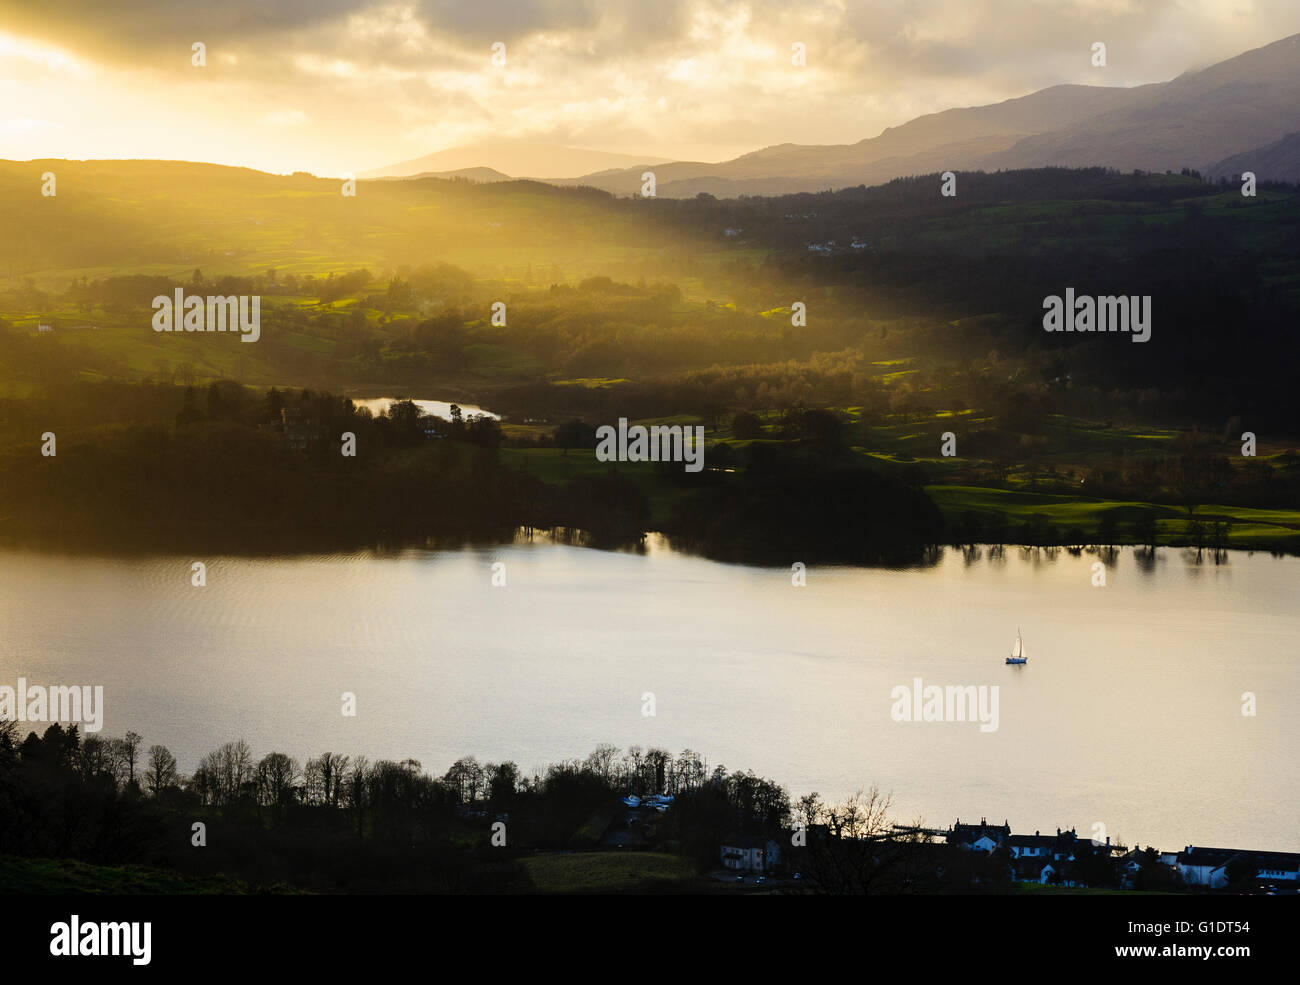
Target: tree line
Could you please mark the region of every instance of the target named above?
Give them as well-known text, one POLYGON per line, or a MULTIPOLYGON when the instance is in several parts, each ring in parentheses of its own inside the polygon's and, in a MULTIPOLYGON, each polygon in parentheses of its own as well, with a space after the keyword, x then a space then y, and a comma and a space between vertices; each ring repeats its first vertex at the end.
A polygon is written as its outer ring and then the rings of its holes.
POLYGON ((285 884, 318 891, 479 891, 529 888, 518 859, 534 849, 592 848, 602 831, 589 829, 615 797, 666 793, 684 802, 726 805, 716 829, 696 831, 714 850, 727 829, 758 828, 787 821, 792 807, 782 786, 751 774, 710 765, 695 751, 600 745, 586 758, 557 762, 527 773, 510 761, 481 763, 474 757, 462 757, 441 774, 430 774, 416 759, 396 761, 327 752, 304 760, 276 750, 257 757, 243 740, 230 741, 202 756, 191 774, 181 773, 175 756, 163 744, 146 745, 133 731, 120 738, 82 737, 77 726, 52 725, 22 737, 15 721, 0 721, 0 854, 73 859, 104 865, 141 864, 198 875, 224 874, 257 885, 285 884), (506 845, 492 845, 493 823, 506 824, 506 845), (195 823, 204 824, 203 846, 196 844, 195 823))

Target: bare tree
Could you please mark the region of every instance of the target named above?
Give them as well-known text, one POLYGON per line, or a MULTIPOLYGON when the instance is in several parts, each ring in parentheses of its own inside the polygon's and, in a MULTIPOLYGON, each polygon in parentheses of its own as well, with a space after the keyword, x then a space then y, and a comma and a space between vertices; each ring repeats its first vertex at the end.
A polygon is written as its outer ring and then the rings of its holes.
POLYGON ((630 786, 634 788, 632 792, 641 793, 645 792, 640 784, 643 777, 644 759, 644 753, 640 746, 630 746, 624 756, 624 765, 630 786))
POLYGON ((129 730, 122 739, 116 740, 115 746, 119 769, 124 783, 132 788, 136 785, 136 770, 142 738, 139 734, 129 730))
POLYGON ((155 744, 148 749, 148 762, 144 777, 146 787, 153 797, 158 798, 162 791, 177 784, 178 779, 176 759, 165 746, 155 744))
POLYGON ((360 838, 364 833, 364 824, 368 802, 366 794, 367 786, 367 778, 370 772, 370 765, 366 756, 357 756, 352 761, 346 779, 346 788, 347 806, 354 811, 357 834, 360 838))
POLYGON ((295 796, 295 786, 300 776, 298 762, 285 754, 273 752, 266 755, 257 765, 255 775, 258 804, 282 809, 292 802, 295 796))
POLYGON ((861 894, 906 892, 915 874, 925 836, 918 834, 896 834, 889 818, 891 798, 883 795, 874 784, 865 794, 861 790, 842 804, 822 806, 821 815, 830 830, 825 837, 809 837, 804 857, 811 871, 812 885, 819 892, 835 894, 861 894))
POLYGON ((233 803, 253 779, 254 772, 250 749, 242 739, 235 742, 228 742, 219 749, 204 756, 191 782, 194 789, 203 802, 221 806, 233 803))
POLYGON ((457 794, 461 802, 467 804, 472 803, 478 799, 479 791, 485 787, 485 772, 474 756, 458 759, 448 770, 443 779, 457 794))
POLYGON ((327 752, 317 758, 308 760, 303 773, 304 797, 307 803, 337 808, 345 798, 346 775, 349 762, 349 757, 327 752))
POLYGON ((84 781, 102 774, 113 774, 112 740, 104 740, 89 734, 81 744, 77 754, 76 763, 84 781))
POLYGON ((618 748, 614 745, 605 743, 597 746, 584 762, 584 768, 598 777, 606 783, 613 786, 618 778, 618 770, 616 764, 619 752, 618 748))
POLYGON ((706 768, 704 760, 693 750, 685 749, 678 756, 673 768, 671 790, 673 794, 698 789, 704 783, 706 768))
POLYGON ((800 798, 796 806, 796 816, 805 828, 811 828, 818 820, 822 814, 824 807, 818 793, 814 791, 800 798))

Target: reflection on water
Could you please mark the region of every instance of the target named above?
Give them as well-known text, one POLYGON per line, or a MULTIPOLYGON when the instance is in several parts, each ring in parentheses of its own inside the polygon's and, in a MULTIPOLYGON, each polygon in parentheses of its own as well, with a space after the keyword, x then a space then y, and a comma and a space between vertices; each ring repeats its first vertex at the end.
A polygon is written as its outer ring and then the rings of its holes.
MULTIPOLYGON (((444 401, 413 399, 412 402, 426 414, 451 420, 451 409, 453 403, 444 401)), ((353 398, 352 402, 357 408, 366 407, 375 416, 385 414, 393 403, 398 402, 396 398, 353 398)), ((499 420, 499 416, 476 405, 459 403, 457 405, 465 418, 480 415, 499 420)))
POLYGON ((1293 806, 1300 766, 1300 670, 1297 663, 1299 559, 1233 553, 1221 565, 1175 550, 1097 554, 1010 548, 939 552, 930 566, 907 569, 810 567, 805 587, 792 586, 790 569, 725 565, 675 552, 659 537, 639 551, 604 552, 521 536, 514 543, 447 550, 401 549, 273 558, 207 557, 207 587, 190 586, 191 557, 82 557, 0 551, 0 682, 104 684, 106 735, 134 730, 171 748, 186 771, 222 741, 245 737, 259 755, 275 749, 303 758, 326 750, 419 761, 438 774, 460 755, 516 760, 525 770, 588 752, 599 743, 697 749, 715 764, 771 775, 795 792, 840 797, 874 781, 894 796, 897 815, 944 826, 958 816, 1005 816, 1019 831, 1104 823, 1110 836, 1166 848, 1195 843, 1300 851, 1293 806), (890 691, 918 678, 927 684, 1000 686, 1000 728, 987 734, 968 722, 894 722, 890 691), (1031 660, 1022 668, 1003 664, 1019 627, 1031 660), (356 692, 359 715, 342 718, 339 695, 356 692), (642 693, 655 692, 656 717, 642 718, 642 693), (1245 692, 1256 694, 1258 715, 1240 714, 1245 692), (493 562, 505 562, 505 586, 492 586, 493 562), (1105 587, 1093 587, 1096 561, 1105 565, 1105 587))

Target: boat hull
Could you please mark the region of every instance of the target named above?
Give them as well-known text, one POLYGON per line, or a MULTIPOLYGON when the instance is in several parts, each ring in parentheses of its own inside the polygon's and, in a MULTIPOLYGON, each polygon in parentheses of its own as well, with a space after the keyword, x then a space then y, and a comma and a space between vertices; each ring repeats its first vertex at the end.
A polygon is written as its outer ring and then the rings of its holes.
POLYGON ((1009 665, 1022 665, 1027 663, 1027 658, 1018 658, 1008 657, 1005 662, 1009 665))

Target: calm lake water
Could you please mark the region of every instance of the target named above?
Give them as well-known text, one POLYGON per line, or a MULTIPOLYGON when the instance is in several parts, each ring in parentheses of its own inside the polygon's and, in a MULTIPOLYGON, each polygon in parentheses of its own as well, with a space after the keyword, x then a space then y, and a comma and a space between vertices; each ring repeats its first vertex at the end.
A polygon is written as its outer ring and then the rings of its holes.
MULTIPOLYGON (((415 399, 411 401, 426 414, 450 420, 452 402, 433 400, 415 399)), ((377 398, 355 398, 351 399, 355 406, 368 408, 375 416, 387 413, 389 408, 398 399, 385 397, 377 398)), ((473 404, 457 404, 466 418, 477 415, 487 416, 499 420, 499 415, 473 404)))
POLYGON ((1226 565, 1192 564, 1181 551, 1165 550, 1146 570, 1128 550, 1108 569, 1106 587, 1092 587, 1092 556, 1032 556, 1010 547, 1004 559, 968 562, 951 550, 933 567, 904 570, 811 567, 805 588, 792 587, 789 571, 728 565, 680 554, 654 539, 644 554, 608 553, 544 542, 479 549, 258 559, 207 557, 207 587, 190 587, 190 557, 92 558, 0 551, 0 684, 104 684, 106 735, 133 730, 170 748, 189 772, 203 753, 232 738, 245 738, 258 756, 275 749, 303 758, 325 750, 421 762, 439 774, 459 755, 516 760, 524 769, 586 754, 600 742, 696 749, 715 764, 771 776, 797 794, 813 790, 837 799, 873 782, 893 794, 897 818, 939 826, 984 816, 1023 832, 1102 823, 1110 836, 1167 850, 1193 844, 1300 851, 1296 793, 1300 785, 1299 559, 1232 553, 1226 565), (983 734, 975 723, 893 722, 891 689, 920 677, 926 685, 999 685, 999 729, 983 734), (1020 627, 1030 661, 1023 669, 1003 664, 1020 627), (358 717, 340 715, 343 691, 357 693, 358 717), (495 561, 506 562, 506 587, 490 584, 495 561), (1242 716, 1242 693, 1256 694, 1257 716, 1242 716), (642 693, 654 692, 657 715, 642 717, 642 693))

